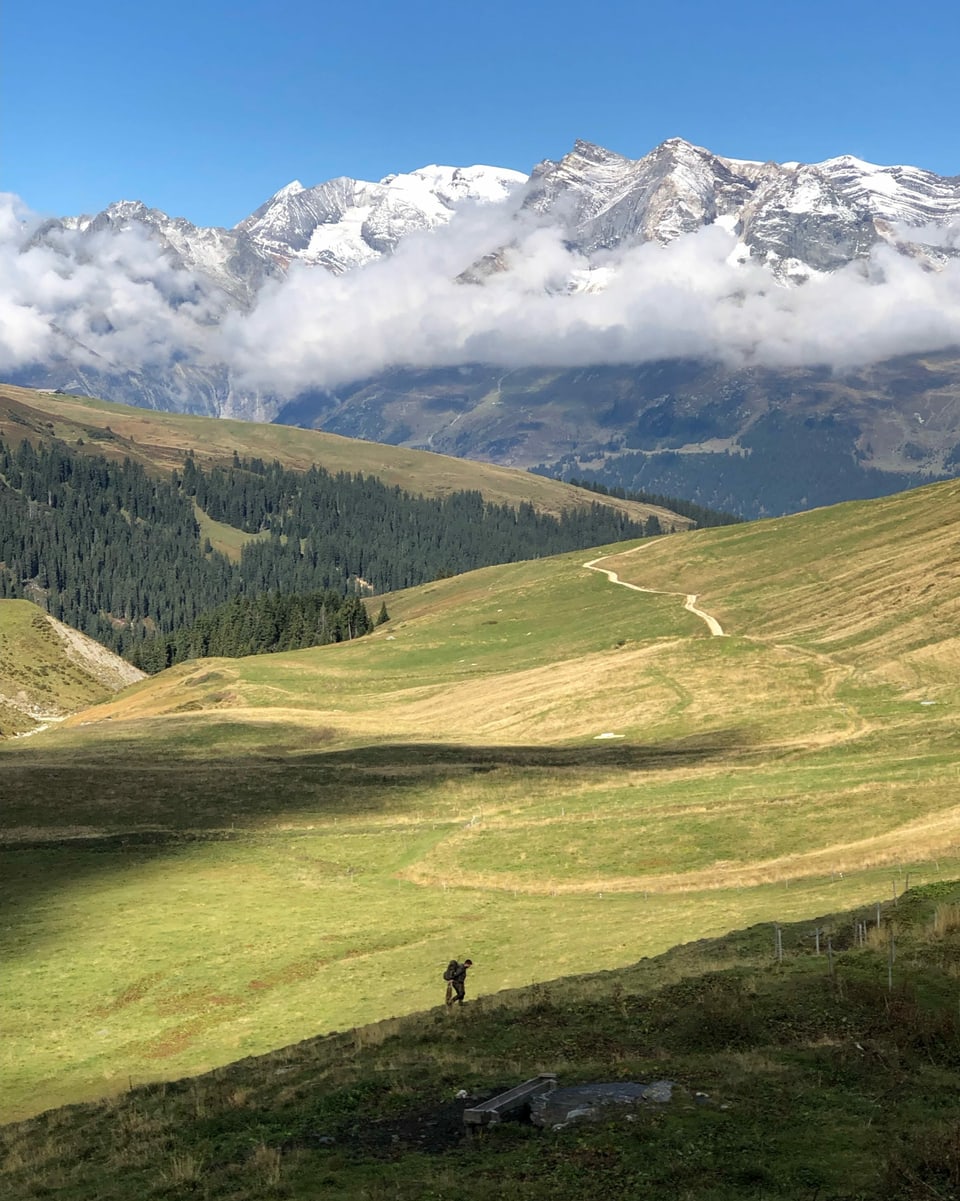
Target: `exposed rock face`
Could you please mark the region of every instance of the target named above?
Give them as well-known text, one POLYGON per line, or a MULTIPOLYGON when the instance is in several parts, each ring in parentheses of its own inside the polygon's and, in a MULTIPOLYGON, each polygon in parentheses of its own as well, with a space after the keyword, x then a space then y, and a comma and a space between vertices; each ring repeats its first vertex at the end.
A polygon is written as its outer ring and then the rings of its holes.
POLYGON ((0 600, 0 739, 12 735, 23 737, 38 733, 83 707, 100 702, 127 686, 144 678, 144 673, 86 635, 60 622, 27 600, 0 600))
POLYGON ((46 621, 53 629, 63 646, 66 656, 110 692, 116 692, 145 678, 147 674, 87 635, 59 621, 48 614, 44 614, 46 621))
POLYGON ((533 172, 525 206, 561 224, 572 244, 586 252, 651 241, 664 243, 718 221, 737 233, 747 254, 771 267, 779 278, 802 277, 810 271, 830 271, 867 256, 877 241, 886 241, 905 254, 925 249, 935 259, 958 253, 953 249, 927 247, 928 226, 943 228, 960 216, 960 178, 946 179, 914 167, 879 167, 846 155, 817 164, 747 162, 722 158, 680 139, 669 139, 640 160, 632 160, 582 141, 559 162, 544 161, 533 172))
MULTIPOLYGON (((558 162, 545 161, 534 169, 525 206, 560 223, 576 246, 587 252, 620 246, 624 242, 656 241, 663 244, 725 216, 736 215, 756 188, 747 174, 735 172, 730 163, 679 139, 670 139, 640 160, 632 160, 579 140, 573 151, 558 162)), ((750 164, 750 174, 757 165, 750 164)))

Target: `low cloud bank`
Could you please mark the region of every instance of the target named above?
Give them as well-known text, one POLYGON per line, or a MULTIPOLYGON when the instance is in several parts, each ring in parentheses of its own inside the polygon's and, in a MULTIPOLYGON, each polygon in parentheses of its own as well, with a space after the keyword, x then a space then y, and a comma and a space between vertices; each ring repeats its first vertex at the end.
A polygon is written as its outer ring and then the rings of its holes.
MULTIPOLYGON (((560 231, 525 222, 509 205, 465 208, 444 228, 405 238, 394 255, 339 277, 295 263, 284 280, 266 285, 249 313, 231 309, 225 296, 199 274, 176 268, 144 227, 90 234, 62 228, 36 240, 40 222, 13 196, 0 201, 0 374, 65 357, 77 367, 175 369, 179 364, 228 365, 234 387, 289 397, 308 387, 331 387, 396 366, 425 367, 480 362, 493 365, 565 367, 640 362, 675 356, 705 357, 736 365, 848 367, 910 352, 960 345, 960 260, 934 271, 886 246, 876 247, 870 259, 794 287, 782 287, 760 264, 735 262, 735 236, 714 225, 662 247, 652 244, 586 258, 567 247, 560 231), (458 281, 464 272, 479 283, 458 281)), ((960 245, 960 228, 936 231, 938 245, 960 245)))
POLYGON ((104 230, 84 235, 69 229, 49 229, 42 240, 36 240, 42 224, 12 195, 0 195, 0 371, 11 371, 63 357, 77 366, 102 370, 169 367, 185 360, 206 358, 223 308, 210 285, 188 271, 177 269, 143 225, 119 232, 104 230))

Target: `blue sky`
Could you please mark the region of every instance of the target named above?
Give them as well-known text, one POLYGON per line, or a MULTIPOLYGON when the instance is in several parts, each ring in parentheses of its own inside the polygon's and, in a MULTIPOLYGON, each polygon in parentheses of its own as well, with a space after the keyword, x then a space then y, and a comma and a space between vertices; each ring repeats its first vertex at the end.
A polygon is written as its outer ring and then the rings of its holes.
POLYGON ((0 47, 0 189, 18 194, 33 210, 58 215, 96 211, 115 199, 137 199, 200 224, 233 225, 294 177, 309 185, 340 174, 372 179, 435 162, 458 165, 486 163, 528 171, 540 158, 560 158, 579 136, 636 158, 667 137, 680 136, 731 157, 813 161, 846 152, 880 163, 910 162, 947 175, 960 174, 957 119, 960 114, 960 4, 919 0, 911 5, 859 0, 709 4, 701 0, 523 3, 442 4, 429 0, 353 5, 297 0, 171 0, 160 6, 39 0, 31 6, 7 4, 0 47))

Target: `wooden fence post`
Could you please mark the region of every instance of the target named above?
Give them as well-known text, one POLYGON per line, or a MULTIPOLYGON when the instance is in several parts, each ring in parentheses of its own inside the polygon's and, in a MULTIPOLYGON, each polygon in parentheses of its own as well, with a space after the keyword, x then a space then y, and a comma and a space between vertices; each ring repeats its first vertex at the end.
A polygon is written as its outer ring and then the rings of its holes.
POLYGON ((893 968, 895 957, 895 940, 894 927, 891 925, 889 932, 888 969, 888 992, 892 992, 893 986, 893 968))

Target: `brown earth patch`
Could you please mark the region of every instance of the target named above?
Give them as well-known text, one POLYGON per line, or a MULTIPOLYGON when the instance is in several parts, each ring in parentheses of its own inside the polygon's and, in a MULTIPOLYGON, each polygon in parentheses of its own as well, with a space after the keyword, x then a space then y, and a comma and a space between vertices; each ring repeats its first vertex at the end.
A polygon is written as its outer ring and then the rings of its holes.
POLYGON ((165 1031, 155 1039, 149 1040, 143 1044, 142 1055, 149 1059, 159 1059, 171 1057, 182 1053, 200 1036, 209 1024, 209 1018, 201 1017, 165 1031))
POLYGON ((151 987, 162 978, 162 973, 154 972, 146 975, 129 985, 124 989, 111 1001, 96 1007, 90 1012, 94 1015, 104 1017, 115 1013, 143 999, 151 987))
MULTIPOLYGON (((247 987, 252 990, 263 990, 308 979, 335 960, 317 957, 311 958, 293 962, 282 968, 263 977, 250 981, 247 987)), ((347 956, 342 956, 337 958, 349 957, 350 952, 347 956)))
POLYGON ((172 993, 158 999, 156 1003, 156 1011, 160 1014, 166 1016, 189 1013, 205 1013, 219 1008, 244 1004, 243 998, 234 995, 218 993, 203 989, 195 989, 179 993, 172 993))

